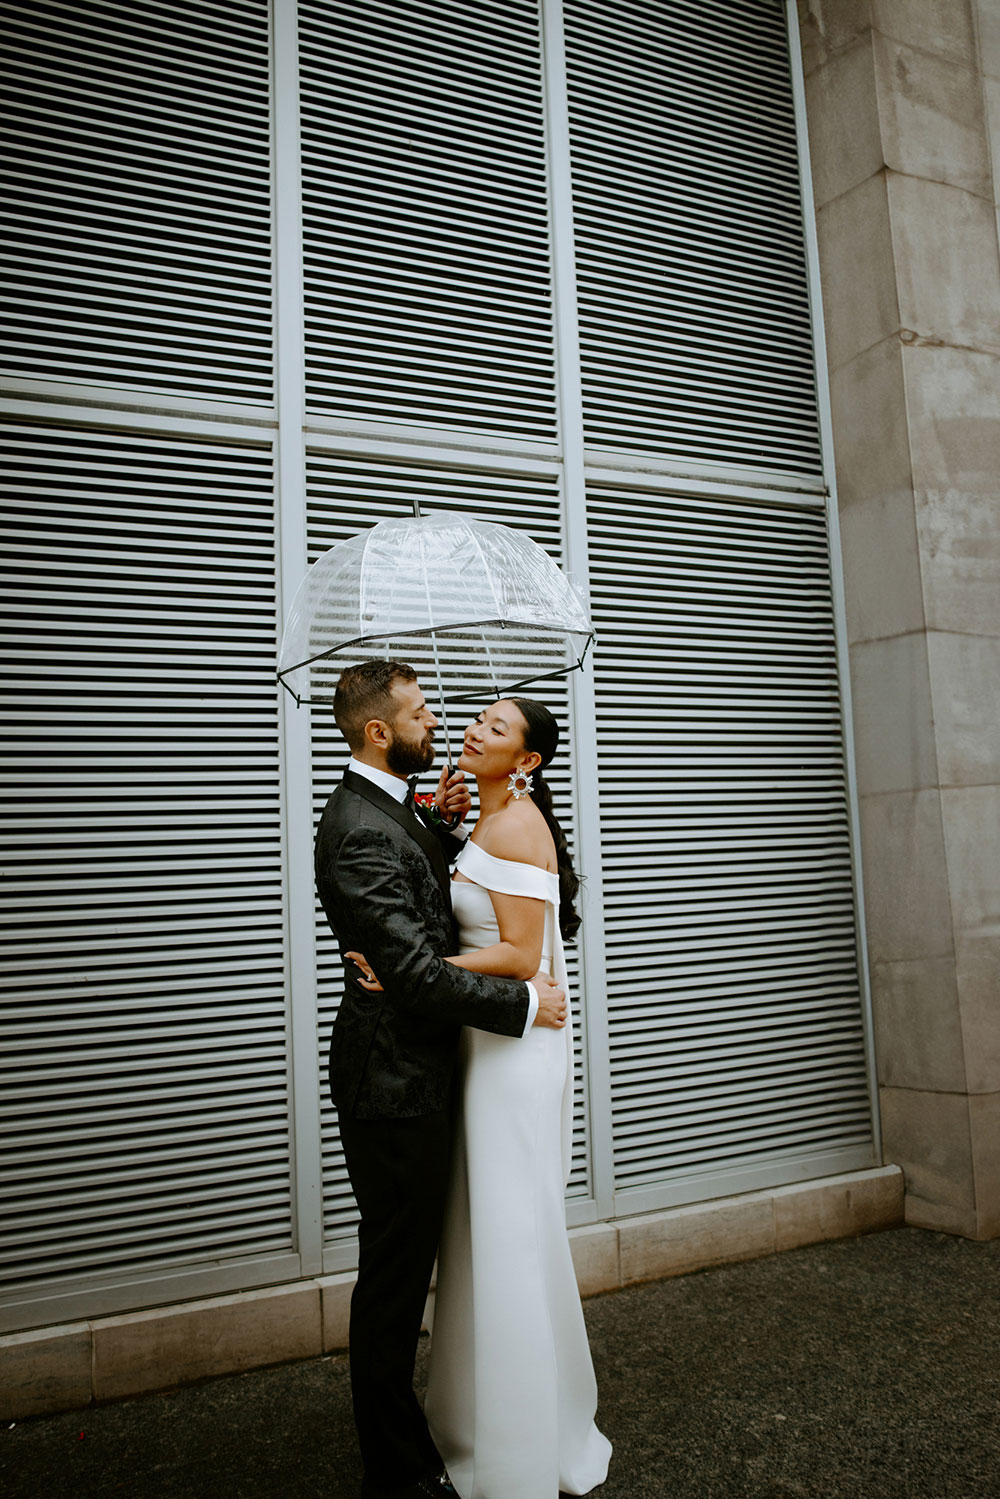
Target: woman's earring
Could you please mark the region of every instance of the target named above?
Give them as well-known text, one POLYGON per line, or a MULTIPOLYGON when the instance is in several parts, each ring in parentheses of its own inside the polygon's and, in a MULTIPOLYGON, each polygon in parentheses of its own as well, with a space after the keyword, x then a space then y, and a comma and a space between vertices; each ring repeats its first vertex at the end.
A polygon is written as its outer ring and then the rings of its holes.
POLYGON ((532 774, 521 771, 511 773, 508 782, 508 789, 513 795, 514 799, 520 799, 530 794, 533 786, 532 774))

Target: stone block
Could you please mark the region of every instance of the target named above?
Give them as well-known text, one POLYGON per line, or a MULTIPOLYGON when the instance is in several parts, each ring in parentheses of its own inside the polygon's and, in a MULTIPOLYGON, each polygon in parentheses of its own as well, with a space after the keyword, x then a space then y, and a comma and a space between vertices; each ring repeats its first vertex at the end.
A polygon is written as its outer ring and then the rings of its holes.
POLYGON ((971 1092, 992 1092, 1000 1087, 1000 877, 1000 785, 948 789, 942 793, 942 807, 958 971, 959 995, 967 1058, 968 1086, 971 1092))
POLYGON ((978 73, 968 67, 905 45, 876 33, 873 39, 873 67, 877 82, 882 156, 886 165, 896 172, 949 184, 985 198, 992 196, 992 179, 985 109, 978 73))
MULTIPOLYGON (((925 612, 929 629, 1000 637, 1000 531, 996 493, 966 493, 957 489, 916 491, 914 496, 925 612)), ((996 470, 1000 474, 1000 450, 996 456, 996 470)))
MULTIPOLYGON (((996 355, 973 350, 923 344, 916 342, 901 348, 901 359, 907 411, 914 487, 918 492, 935 490, 988 497, 996 513, 997 475, 1000 468, 1000 402, 996 396, 1000 383, 1000 362, 996 355)), ((992 534, 992 546, 996 547, 995 530, 992 534)))
POLYGON ((1000 9, 994 0, 977 0, 977 10, 979 45, 979 66, 988 79, 1000 81, 1000 9))
POLYGON ((854 724, 854 740, 859 790, 863 795, 936 786, 938 778, 926 635, 922 632, 851 644, 850 669, 854 724))
POLYGON ((572 1229, 568 1235, 577 1281, 581 1296, 593 1295, 620 1288, 621 1274, 619 1253, 618 1230, 614 1224, 603 1223, 572 1229))
MULTIPOLYGON (((929 632, 927 640, 940 784, 944 787, 983 785, 1000 781, 1000 637, 953 633, 929 632)), ((1000 868, 1000 843, 993 852, 1000 868)))
POLYGON ((92 1347, 90 1326, 84 1322, 0 1336, 0 1420, 9 1421, 56 1411, 88 1406, 92 1397, 92 1347))
POLYGON ((829 62, 844 48, 853 44, 871 29, 870 0, 798 0, 798 14, 804 69, 807 75, 829 62))
POLYGON ((941 57, 973 67, 977 64, 976 34, 974 12, 974 0, 920 0, 871 0, 872 24, 879 32, 941 57))
POLYGON ((953 921, 956 933, 969 937, 996 936, 1000 931, 1000 785, 945 789, 942 793, 942 813, 953 921))
POLYGON ((944 183, 888 172, 886 180, 895 264, 895 282, 900 324, 926 340, 1000 353, 1000 261, 998 257, 996 211, 992 201, 944 183))
POLYGON ((932 790, 887 794, 861 798, 860 818, 869 955, 873 964, 954 956, 940 793, 932 790))
POLYGON ((991 184, 991 192, 994 203, 1000 203, 1000 77, 982 77, 982 85, 986 117, 986 126, 992 167, 991 184))
POLYGON ((905 1218, 910 1225, 976 1237, 975 1185, 968 1097, 958 1094, 888 1088, 881 1090, 881 1111, 885 1157, 902 1167, 906 1183, 905 1218))
MULTIPOLYGON (((839 510, 847 632, 850 645, 900 636, 921 636, 925 624, 919 546, 910 491, 888 491, 839 510)), ((840 447, 857 439, 845 433, 840 447)))
POLYGON ((831 396, 848 639, 852 642, 922 631, 925 623, 918 539, 913 507, 912 476, 901 344, 894 335, 855 358, 831 375, 831 396))
POLYGON ((817 210, 816 220, 829 370, 835 371, 855 357, 898 331, 900 324, 892 235, 885 173, 879 172, 817 210))
POLYGON ((881 171, 883 163, 874 59, 870 34, 865 34, 861 40, 839 54, 811 78, 806 89, 810 161, 814 196, 817 207, 822 207, 881 171))
POLYGON ((976 1194, 976 1237, 984 1239, 1000 1237, 1000 1091, 987 1094, 974 1096, 969 1099, 976 1194))
POLYGON ((772 1192, 777 1250, 781 1251, 805 1245, 895 1227, 903 1222, 904 1202, 903 1173, 898 1167, 890 1166, 778 1189, 772 1192))
POLYGON ((968 1092, 973 1093, 1000 1093, 1000 923, 994 932, 981 931, 973 935, 960 932, 956 934, 956 960, 959 1004, 965 1049, 968 1092))
POLYGON ((682 1208, 629 1220, 618 1221, 622 1285, 681 1274, 712 1265, 759 1257, 775 1251, 773 1206, 769 1197, 760 1193, 682 1208))
POLYGON ((349 1326, 351 1298, 356 1281, 356 1275, 353 1271, 322 1277, 318 1281, 321 1298, 322 1330, 322 1348, 324 1353, 346 1350, 349 1344, 349 1326))
POLYGON ((912 471, 907 426, 907 394, 904 380, 903 351, 895 334, 853 359, 846 367, 831 372, 831 394, 838 491, 841 510, 880 495, 912 492, 912 471))
POLYGON ((314 1281, 288 1287, 274 1287, 96 1321, 92 1325, 94 1353, 94 1395, 99 1400, 123 1397, 248 1368, 319 1355, 322 1349, 320 1290, 314 1281))
POLYGON ((877 1073, 881 1086, 962 1093, 967 1087, 966 1055, 955 960, 949 957, 872 964, 870 969, 877 1073))

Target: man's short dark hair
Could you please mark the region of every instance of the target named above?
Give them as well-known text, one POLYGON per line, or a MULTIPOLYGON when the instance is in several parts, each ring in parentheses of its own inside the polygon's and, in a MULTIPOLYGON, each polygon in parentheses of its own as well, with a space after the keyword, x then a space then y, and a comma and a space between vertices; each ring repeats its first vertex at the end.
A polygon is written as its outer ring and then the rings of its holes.
POLYGON ((391 725, 398 711, 398 705, 391 694, 396 681, 417 682, 417 673, 406 663, 374 659, 346 668, 339 679, 334 698, 333 711, 338 728, 353 752, 363 748, 365 743, 364 728, 369 721, 377 718, 391 725))

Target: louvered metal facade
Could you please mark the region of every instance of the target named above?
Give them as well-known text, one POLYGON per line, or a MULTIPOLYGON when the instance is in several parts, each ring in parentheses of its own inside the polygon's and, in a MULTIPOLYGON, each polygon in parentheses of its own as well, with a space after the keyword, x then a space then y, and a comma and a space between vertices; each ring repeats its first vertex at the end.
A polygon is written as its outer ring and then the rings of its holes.
POLYGON ((567 729, 552 785, 583 875, 585 927, 571 964, 580 1013, 575 1157, 566 1210, 574 1223, 872 1164, 875 1155, 856 923, 856 887, 831 510, 824 486, 793 90, 784 9, 775 2, 492 0, 477 6, 381 0, 359 8, 323 0, 89 0, 5 5, 12 129, 7 351, 0 400, 7 459, 8 915, 0 1062, 0 1331, 288 1279, 353 1265, 355 1214, 322 1075, 340 968, 312 890, 311 830, 346 757, 327 714, 294 709, 273 684, 278 623, 309 560, 344 536, 413 505, 504 521, 535 537, 589 590, 600 638, 592 668, 541 690, 567 729))
POLYGON ((87 0, 82 5, 33 0, 0 6, 6 62, 5 208, 13 249, 5 282, 5 367, 41 380, 72 380, 153 392, 252 401, 272 400, 270 145, 268 12, 266 0, 171 5, 152 0, 124 6, 112 0, 87 0))
POLYGON ((273 473, 270 446, 10 422, 3 428, 7 544, 21 564, 7 591, 6 950, 1 1112, 4 1121, 3 1284, 12 1294, 38 1290, 71 1273, 92 1281, 124 1268, 133 1275, 220 1256, 288 1252, 292 1243, 277 711, 269 677, 275 647, 273 473))
POLYGON ((592 447, 815 474, 821 466, 799 188, 795 173, 796 131, 782 13, 779 5, 732 5, 720 0, 630 0, 609 11, 592 0, 567 0, 568 69, 586 439, 592 447))
POLYGON ((552 440, 556 434, 543 101, 538 17, 534 5, 506 3, 341 6, 306 0, 301 6, 302 90, 308 409, 337 417, 552 440))
POLYGON ((666 1175, 683 1201, 691 1178, 724 1172, 770 1183, 772 1161, 854 1145, 866 1161, 871 1127, 859 1006, 852 883, 826 536, 822 511, 784 505, 697 499, 594 486, 589 497, 593 602, 603 648, 596 671, 615 1179, 618 1192, 642 1205, 666 1175))

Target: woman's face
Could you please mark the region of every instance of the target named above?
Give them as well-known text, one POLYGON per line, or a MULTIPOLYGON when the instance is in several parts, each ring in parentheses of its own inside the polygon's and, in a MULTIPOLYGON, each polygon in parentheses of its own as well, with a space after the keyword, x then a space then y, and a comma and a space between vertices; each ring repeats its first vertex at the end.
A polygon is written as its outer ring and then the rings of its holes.
POLYGON ((515 771, 524 769, 527 761, 529 770, 539 763, 539 755, 526 751, 524 741, 527 725, 523 715, 511 700, 502 700, 491 704, 466 728, 463 752, 458 761, 458 767, 480 778, 493 779, 507 778, 515 771))

